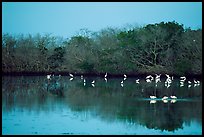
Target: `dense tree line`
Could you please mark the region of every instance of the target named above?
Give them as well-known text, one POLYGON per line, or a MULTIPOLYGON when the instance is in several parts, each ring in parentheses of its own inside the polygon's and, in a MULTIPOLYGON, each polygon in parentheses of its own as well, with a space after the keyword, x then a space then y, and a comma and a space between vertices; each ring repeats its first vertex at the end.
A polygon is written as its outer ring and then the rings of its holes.
POLYGON ((202 29, 192 30, 190 28, 184 29, 183 25, 173 21, 173 22, 150 24, 143 27, 135 27, 129 30, 112 28, 103 29, 98 32, 91 32, 87 30, 82 30, 83 33, 72 37, 69 39, 64 39, 60 37, 56 37, 49 35, 42 36, 38 34, 34 36, 30 35, 25 36, 23 35, 15 36, 8 34, 3 34, 2 39, 2 72, 65 72, 88 73, 103 73, 107 72, 113 74, 121 74, 125 73, 130 74, 159 73, 167 73, 179 75, 190 74, 195 74, 199 75, 202 74, 202 29))

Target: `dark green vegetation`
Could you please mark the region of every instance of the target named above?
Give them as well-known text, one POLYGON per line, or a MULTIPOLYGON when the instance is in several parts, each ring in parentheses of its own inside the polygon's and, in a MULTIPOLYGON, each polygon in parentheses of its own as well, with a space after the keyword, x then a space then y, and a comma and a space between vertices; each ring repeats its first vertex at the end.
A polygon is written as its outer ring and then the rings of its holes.
POLYGON ((158 24, 150 24, 143 27, 136 27, 130 30, 122 30, 110 28, 104 29, 99 32, 92 33, 86 30, 82 31, 85 33, 74 36, 69 39, 64 40, 61 38, 48 35, 42 36, 38 35, 34 36, 29 35, 27 36, 19 35, 21 36, 12 36, 8 34, 4 34, 2 38, 2 68, 3 72, 65 72, 88 73, 98 74, 107 72, 113 74, 121 74, 125 73, 130 74, 161 73, 166 73, 178 75, 190 75, 188 74, 198 75, 202 75, 202 29, 196 30, 184 29, 183 26, 175 22, 170 22, 166 23, 162 22, 158 24))

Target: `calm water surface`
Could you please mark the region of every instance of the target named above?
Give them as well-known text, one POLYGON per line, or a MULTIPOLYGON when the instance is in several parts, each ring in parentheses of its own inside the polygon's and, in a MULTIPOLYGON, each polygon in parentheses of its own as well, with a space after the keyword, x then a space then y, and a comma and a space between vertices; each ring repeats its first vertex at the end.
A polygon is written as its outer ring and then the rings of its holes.
POLYGON ((175 79, 169 88, 165 87, 164 84, 165 79, 155 87, 155 83, 146 83, 144 77, 139 84, 134 83, 137 78, 127 78, 122 88, 120 83, 124 78, 111 78, 106 82, 103 78, 95 77, 85 77, 86 81, 86 86, 83 85, 83 79, 76 77, 71 81, 69 76, 64 76, 48 82, 45 76, 22 76, 14 77, 4 76, 2 79, 2 135, 13 134, 107 134, 137 134, 142 135, 149 134, 153 135, 158 134, 164 135, 169 134, 178 134, 182 135, 186 134, 197 135, 202 135, 202 81, 200 86, 195 86, 188 87, 188 83, 186 82, 183 88, 179 86, 179 80, 175 79), (164 95, 168 96, 175 95, 179 98, 174 103, 169 99, 167 103, 159 99, 152 101, 149 98, 150 95, 155 95, 161 99, 164 95), (92 87, 91 82, 95 79, 95 87, 92 87))

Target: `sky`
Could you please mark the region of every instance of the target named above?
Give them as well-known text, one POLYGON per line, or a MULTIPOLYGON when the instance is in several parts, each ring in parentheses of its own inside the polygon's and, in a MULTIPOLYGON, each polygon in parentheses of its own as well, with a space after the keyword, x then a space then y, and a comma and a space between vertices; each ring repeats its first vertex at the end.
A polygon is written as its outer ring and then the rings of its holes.
POLYGON ((115 27, 119 28, 131 26, 143 26, 147 24, 151 24, 163 22, 174 21, 184 25, 184 27, 189 27, 192 29, 197 29, 202 28, 202 2, 2 2, 2 33, 8 33, 13 35, 24 34, 30 34, 34 35, 38 33, 43 34, 51 34, 55 36, 61 36, 65 38, 68 38, 78 34, 79 30, 85 28, 91 31, 95 32, 108 27, 115 27))

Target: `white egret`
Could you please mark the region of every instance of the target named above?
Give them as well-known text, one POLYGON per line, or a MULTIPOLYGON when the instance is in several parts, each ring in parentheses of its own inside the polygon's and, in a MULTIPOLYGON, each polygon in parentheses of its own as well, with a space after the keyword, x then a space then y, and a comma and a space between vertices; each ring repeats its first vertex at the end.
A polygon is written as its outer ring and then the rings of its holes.
POLYGON ((159 74, 154 74, 156 75, 156 79, 160 78, 161 74, 157 75, 159 74))
POLYGON ((95 80, 94 81, 93 79, 92 84, 95 84, 95 80))
POLYGON ((175 96, 169 96, 173 99, 177 99, 177 97, 175 96))
POLYGON ((139 84, 139 80, 141 79, 137 79, 136 82, 138 84, 139 84))
POLYGON ((191 84, 191 81, 188 81, 188 84, 191 84))
POLYGON ((149 75, 145 78, 148 79, 149 79, 150 77, 151 81, 155 78, 153 76, 149 75))
POLYGON ((83 75, 81 75, 81 79, 83 79, 83 75))
POLYGON ((124 74, 124 77, 127 78, 127 76, 128 75, 124 74))
POLYGON ((50 80, 51 78, 51 74, 49 75, 47 75, 47 79, 50 80))
POLYGON ((164 74, 167 76, 166 82, 169 84, 172 83, 173 77, 174 76, 170 77, 168 74, 164 74))
POLYGON ((84 87, 86 84, 86 80, 84 78, 83 83, 84 81, 84 87))
POLYGON ((183 76, 179 78, 182 80, 179 81, 183 82, 187 79, 185 78, 187 77, 183 76))
POLYGON ((194 80, 194 87, 195 87, 200 85, 200 81, 199 80, 195 81, 197 80, 194 80))
POLYGON ((124 81, 121 81, 121 83, 122 85, 124 81))
POLYGON ((169 88, 170 86, 171 81, 172 83, 171 79, 167 78, 167 80, 165 82, 165 87, 169 88))
POLYGON ((105 78, 107 77, 107 73, 106 71, 105 78))
POLYGON ((158 74, 154 74, 156 75, 155 81, 156 83, 161 82, 160 78, 161 74, 157 75, 158 74))
POLYGON ((171 77, 167 74, 165 74, 167 78, 169 78, 171 77))
POLYGON ((107 82, 107 78, 104 78, 106 82, 107 82))
POLYGON ((70 77, 74 77, 73 74, 70 73, 69 75, 70 77))
POLYGON ((156 99, 158 97, 154 96, 150 96, 151 99, 156 99))
POLYGON ((167 98, 169 97, 165 96, 161 99, 164 100, 169 99, 167 98))

